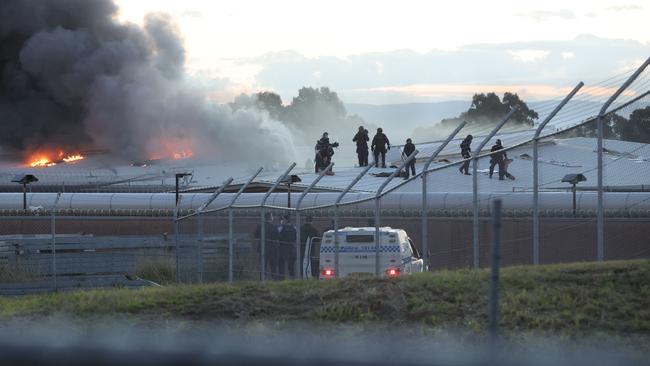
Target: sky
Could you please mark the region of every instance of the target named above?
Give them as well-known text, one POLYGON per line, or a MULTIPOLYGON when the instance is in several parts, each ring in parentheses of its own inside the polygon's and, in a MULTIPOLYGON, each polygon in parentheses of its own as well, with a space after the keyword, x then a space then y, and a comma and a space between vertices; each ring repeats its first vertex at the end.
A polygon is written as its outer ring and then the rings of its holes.
POLYGON ((579 81, 596 82, 634 67, 650 56, 650 0, 542 1, 437 1, 331 0, 326 2, 283 0, 270 1, 256 0, 223 1, 200 0, 117 0, 120 21, 140 23, 146 14, 152 12, 167 12, 175 19, 183 34, 188 55, 189 80, 199 84, 217 100, 228 103, 237 94, 268 90, 279 93, 287 104, 302 86, 329 86, 347 103, 385 104, 469 99, 475 92, 514 91, 529 99, 547 99, 563 95, 579 81))

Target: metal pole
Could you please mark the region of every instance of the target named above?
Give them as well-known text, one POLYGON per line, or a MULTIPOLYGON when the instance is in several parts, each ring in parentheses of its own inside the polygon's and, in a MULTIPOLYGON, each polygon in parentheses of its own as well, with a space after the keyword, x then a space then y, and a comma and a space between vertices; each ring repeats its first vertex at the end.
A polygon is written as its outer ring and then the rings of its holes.
POLYGON ((374 167, 376 161, 373 161, 373 163, 368 165, 362 172, 353 179, 350 183, 341 193, 337 198, 334 205, 334 226, 335 236, 334 240, 335 244, 335 276, 338 276, 339 270, 339 241, 338 237, 339 219, 338 209, 341 202, 343 198, 351 189, 355 185, 367 174, 372 167, 374 167))
POLYGON ((472 158, 473 192, 473 268, 478 269, 479 267, 479 210, 478 189, 478 177, 477 173, 478 167, 478 159, 481 151, 491 138, 498 132, 514 113, 518 110, 518 106, 514 106, 509 112, 497 125, 481 143, 474 153, 472 158))
POLYGON ((197 217, 198 247, 197 253, 198 271, 198 282, 203 284, 203 261, 202 257, 204 236, 203 229, 203 216, 201 211, 197 212, 197 217))
MULTIPOLYGON (((234 260, 233 256, 234 250, 233 217, 232 207, 235 203, 238 198, 245 190, 250 184, 260 173, 264 168, 260 167, 255 174, 251 176, 245 184, 241 186, 237 193, 233 197, 231 201, 228 206, 229 224, 229 234, 228 238, 229 254, 229 282, 232 282, 234 279, 233 271, 234 267, 234 260)), ((262 222, 264 222, 264 216, 262 213, 262 222)), ((264 228, 264 224, 263 223, 261 236, 264 228)))
POLYGON ((266 259, 266 254, 265 249, 266 243, 265 226, 265 216, 264 218, 265 210, 264 206, 270 195, 277 187, 287 176, 296 165, 294 161, 283 174, 277 178, 273 185, 266 193, 261 202, 260 208, 261 214, 261 230, 260 239, 262 270, 261 277, 262 281, 265 281, 266 259))
POLYGON ((287 184, 287 194, 288 192, 287 201, 287 207, 290 208, 291 208, 291 183, 290 180, 287 184))
POLYGON ((264 206, 260 208, 261 221, 260 226, 261 230, 260 235, 260 254, 261 266, 260 264, 261 271, 260 275, 261 281, 265 281, 266 263, 266 254, 265 250, 266 236, 266 228, 265 211, 264 206))
POLYGON ((380 261, 379 257, 380 253, 380 236, 379 232, 380 218, 380 212, 381 206, 380 202, 383 190, 396 175, 404 169, 415 157, 419 152, 417 149, 410 154, 391 175, 384 181, 377 191, 375 195, 375 273, 376 277, 380 277, 380 261))
POLYGON ((58 203, 61 196, 61 192, 58 192, 54 203, 52 208, 51 219, 51 232, 52 238, 51 242, 52 260, 52 272, 54 287, 55 292, 58 290, 57 279, 56 251, 56 222, 55 215, 58 203))
POLYGON ((297 280, 298 279, 302 278, 301 273, 301 265, 302 261, 300 248, 302 244, 301 241, 300 213, 301 207, 303 200, 313 187, 333 168, 334 164, 332 161, 325 169, 321 171, 317 177, 302 193, 299 197, 295 207, 296 213, 296 238, 295 242, 296 248, 295 247, 296 256, 295 271, 297 280))
POLYGON ((176 282, 180 284, 180 265, 179 254, 180 248, 179 239, 178 216, 178 203, 174 209, 174 214, 173 218, 174 226, 175 248, 175 252, 176 278, 176 282))
POLYGON ((493 220, 492 237, 492 246, 491 250, 492 254, 491 265, 491 277, 489 303, 488 316, 489 314, 489 330, 492 346, 494 347, 496 343, 498 320, 498 305, 499 301, 498 296, 500 263, 500 252, 499 248, 500 244, 501 224, 501 212, 502 204, 500 199, 493 200, 492 209, 493 220))
POLYGON ((572 188, 572 213, 575 218, 576 215, 576 183, 573 183, 572 188))
POLYGON ((630 77, 606 102, 600 110, 597 120, 597 146, 598 194, 597 225, 597 261, 604 261, 604 219, 603 174, 603 123, 602 118, 605 114, 608 108, 620 95, 645 69, 650 63, 650 58, 648 58, 630 77))
POLYGON ((27 209, 27 208, 26 191, 27 193, 26 186, 28 184, 24 183, 23 183, 23 209, 26 213, 27 209))
POLYGON ((569 101, 585 84, 581 81, 574 88, 555 108, 538 127, 533 138, 533 264, 539 264, 540 245, 539 244, 539 189, 538 154, 539 136, 544 128, 569 101))
POLYGON ((234 266, 234 252, 233 229, 233 212, 230 207, 228 210, 228 235, 229 239, 228 246, 228 252, 229 256, 228 263, 228 281, 232 283, 234 275, 233 276, 234 266))
POLYGON ((429 255, 428 234, 428 217, 427 212, 428 208, 427 197, 427 182, 428 168, 433 161, 439 154, 467 123, 468 122, 463 121, 446 139, 434 152, 428 159, 425 164, 422 171, 422 205, 421 209, 422 241, 422 250, 424 261, 425 269, 429 267, 430 261, 429 255))
POLYGON ((175 175, 175 199, 176 205, 178 204, 179 200, 179 175, 175 175))
POLYGON ((296 234, 295 247, 296 259, 294 265, 294 271, 295 279, 302 279, 301 270, 301 264, 300 245, 301 227, 300 229, 301 221, 300 212, 297 208, 296 211, 295 229, 296 234))
POLYGON ((380 233, 379 229, 380 223, 380 212, 381 206, 380 201, 381 197, 376 197, 375 202, 375 215, 374 219, 375 227, 375 276, 378 277, 380 276, 380 262, 379 258, 380 252, 380 233))
POLYGON ((234 179, 230 176, 228 179, 224 181, 220 187, 212 193, 210 197, 197 209, 198 212, 202 212, 206 210, 206 209, 224 190, 231 184, 234 179))
POLYGON ((202 259, 203 251, 203 218, 203 212, 231 183, 233 180, 232 176, 222 183, 222 184, 197 210, 197 216, 198 248, 197 252, 198 272, 198 279, 199 283, 203 283, 203 257, 202 259))

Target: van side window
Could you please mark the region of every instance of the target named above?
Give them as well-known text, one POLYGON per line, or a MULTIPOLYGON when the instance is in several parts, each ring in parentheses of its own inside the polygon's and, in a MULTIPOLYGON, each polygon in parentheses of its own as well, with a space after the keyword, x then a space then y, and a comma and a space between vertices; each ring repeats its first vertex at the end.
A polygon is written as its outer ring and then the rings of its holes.
POLYGON ((409 238, 408 237, 408 242, 411 250, 413 254, 413 257, 418 258, 422 258, 422 257, 418 250, 414 245, 411 239, 409 238))

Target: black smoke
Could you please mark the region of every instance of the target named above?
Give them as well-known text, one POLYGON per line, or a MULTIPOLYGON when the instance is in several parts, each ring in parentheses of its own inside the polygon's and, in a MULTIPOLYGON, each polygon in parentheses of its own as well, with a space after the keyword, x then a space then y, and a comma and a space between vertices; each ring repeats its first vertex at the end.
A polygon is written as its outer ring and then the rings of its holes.
POLYGON ((163 155, 173 150, 191 150, 218 160, 252 160, 255 164, 286 161, 292 157, 290 134, 278 123, 261 114, 251 111, 232 112, 228 107, 211 102, 202 92, 193 89, 185 81, 185 53, 182 36, 170 17, 163 14, 150 14, 144 20, 143 26, 119 23, 116 19, 117 7, 109 0, 0 0, 0 150, 26 152, 55 146, 70 150, 100 148, 129 159, 143 159, 163 155))

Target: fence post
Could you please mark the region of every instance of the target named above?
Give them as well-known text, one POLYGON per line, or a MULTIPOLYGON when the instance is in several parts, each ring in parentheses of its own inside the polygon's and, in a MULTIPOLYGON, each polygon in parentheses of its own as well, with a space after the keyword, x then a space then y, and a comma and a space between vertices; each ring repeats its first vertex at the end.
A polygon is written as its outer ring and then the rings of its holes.
POLYGON ((198 282, 203 284, 203 257, 202 259, 203 247, 204 236, 203 229, 203 216, 201 210, 197 214, 197 227, 198 245, 197 256, 198 270, 197 268, 198 276, 198 282))
POLYGON ((604 261, 604 213, 603 180, 603 123, 602 118, 605 115, 608 108, 620 95, 624 90, 628 88, 633 81, 641 74, 650 63, 650 58, 648 58, 625 82, 606 102, 602 107, 597 118, 597 158, 598 196, 597 219, 597 261, 604 261))
POLYGON ((198 249, 197 253, 198 259, 198 263, 199 283, 203 282, 203 240, 203 217, 202 215, 205 209, 230 185, 234 178, 230 177, 225 181, 222 184, 201 206, 197 209, 198 230, 198 249))
POLYGON ((301 250, 301 232, 300 211, 302 202, 305 197, 311 190, 324 176, 328 172, 333 168, 334 164, 332 161, 325 169, 321 171, 317 177, 302 193, 299 197, 295 207, 296 215, 296 238, 295 242, 296 246, 295 251, 296 251, 295 274, 297 279, 302 279, 301 263, 302 265, 301 250))
POLYGON ((422 253, 423 253, 425 269, 428 268, 430 261, 429 255, 428 234, 428 218, 427 211, 428 213, 427 193, 427 180, 428 170, 431 163, 467 123, 466 121, 463 121, 442 143, 427 160, 422 170, 422 205, 421 209, 422 241, 422 253))
POLYGON ((261 218, 260 227, 260 262, 261 260, 260 267, 260 277, 261 281, 265 281, 266 263, 266 253, 265 249, 266 237, 266 213, 264 207, 260 207, 260 220, 261 218))
POLYGON ((55 292, 58 290, 57 277, 56 251, 56 220, 55 215, 58 203, 62 193, 58 192, 54 203, 52 207, 51 218, 51 232, 52 238, 51 242, 52 262, 52 272, 54 287, 55 292))
POLYGON ((178 204, 176 204, 173 214, 174 235, 175 241, 175 254, 176 276, 176 282, 180 284, 180 264, 179 253, 180 249, 179 238, 178 215, 178 204))
POLYGON ((491 276, 488 312, 489 320, 489 328, 490 338, 492 345, 493 350, 496 344, 498 321, 498 305, 499 301, 498 297, 499 281, 500 259, 500 250, 501 218, 501 214, 502 204, 500 199, 495 199, 492 204, 492 213, 493 221, 491 255, 492 253, 491 264, 491 276))
POLYGON ((383 190, 396 175, 404 169, 415 157, 419 152, 417 149, 410 154, 391 175, 384 181, 377 191, 375 195, 375 274, 377 278, 381 275, 380 270, 380 262, 379 258, 380 252, 380 235, 379 233, 380 217, 381 202, 380 202, 383 190))
POLYGON ((266 277, 265 273, 266 267, 266 254, 265 249, 266 243, 265 226, 265 205, 270 195, 277 187, 287 176, 296 165, 294 161, 282 175, 278 177, 272 186, 265 194, 261 202, 260 208, 261 216, 261 231, 260 236, 261 258, 261 266, 262 270, 261 276, 261 280, 265 281, 266 277))
POLYGON ((488 142, 502 127, 518 109, 517 105, 509 111, 509 112, 497 125, 481 143, 474 153, 472 158, 473 192, 473 268, 478 269, 479 267, 479 210, 478 187, 478 178, 477 174, 478 166, 478 161, 480 153, 483 148, 488 142))
POLYGON ((569 101, 585 84, 581 81, 574 88, 555 108, 538 127, 533 138, 533 264, 539 264, 539 256, 540 252, 539 241, 539 195, 538 162, 538 154, 539 136, 544 128, 569 101))
POLYGON ((345 195, 350 191, 352 187, 358 183, 369 171, 375 165, 376 161, 374 161, 366 167, 360 174, 356 176, 344 190, 340 193, 335 202, 334 207, 334 232, 335 236, 334 240, 335 246, 335 261, 334 265, 335 271, 335 276, 338 276, 339 272, 339 241, 338 236, 339 220, 339 216, 338 211, 340 203, 345 195))
POLYGON ((245 190, 250 184, 260 173, 264 169, 261 166, 247 181, 244 185, 242 185, 236 194, 232 198, 228 206, 229 233, 228 236, 229 260, 229 265, 228 276, 229 282, 233 282, 234 276, 233 277, 234 264, 234 260, 233 256, 234 250, 233 220, 233 215, 232 208, 238 198, 245 190))

